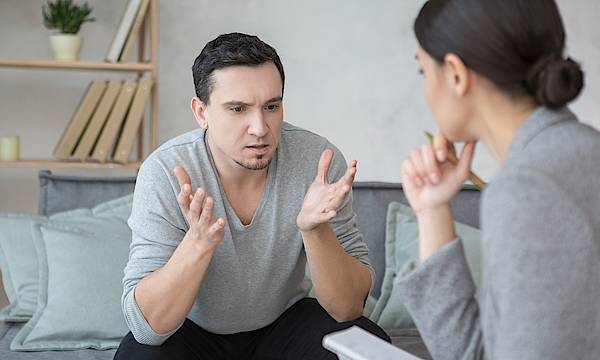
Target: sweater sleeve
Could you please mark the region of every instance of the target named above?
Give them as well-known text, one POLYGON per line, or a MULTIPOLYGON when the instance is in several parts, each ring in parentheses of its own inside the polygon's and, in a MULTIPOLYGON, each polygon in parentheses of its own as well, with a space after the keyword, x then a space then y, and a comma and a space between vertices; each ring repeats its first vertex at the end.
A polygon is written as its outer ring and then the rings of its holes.
POLYGON ((475 296, 476 288, 469 271, 461 239, 457 238, 450 243, 441 248, 422 264, 414 260, 405 265, 394 281, 400 297, 411 316, 433 358, 438 359, 483 359, 482 334, 479 318, 479 309, 475 296))
POLYGON ((141 344, 158 346, 165 342, 176 330, 167 334, 158 334, 153 331, 139 308, 134 295, 137 284, 145 277, 165 265, 185 235, 187 225, 176 200, 175 189, 171 179, 164 168, 157 162, 150 160, 143 164, 137 177, 132 210, 128 223, 132 231, 132 241, 128 263, 125 269, 125 275, 123 280, 124 290, 122 301, 122 307, 126 321, 135 339, 141 344))

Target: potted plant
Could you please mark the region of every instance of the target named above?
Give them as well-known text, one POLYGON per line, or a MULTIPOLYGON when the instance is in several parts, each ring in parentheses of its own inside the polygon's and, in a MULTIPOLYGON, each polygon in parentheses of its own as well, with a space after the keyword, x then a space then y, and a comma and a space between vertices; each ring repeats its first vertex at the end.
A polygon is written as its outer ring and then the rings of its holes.
POLYGON ((74 5, 72 0, 55 0, 55 2, 48 0, 46 5, 42 5, 42 10, 45 27, 52 30, 57 30, 60 32, 50 35, 50 43, 55 55, 55 60, 74 61, 79 60, 79 55, 83 42, 83 38, 77 34, 82 24, 86 22, 93 22, 95 18, 89 18, 92 9, 85 2, 83 6, 74 5))

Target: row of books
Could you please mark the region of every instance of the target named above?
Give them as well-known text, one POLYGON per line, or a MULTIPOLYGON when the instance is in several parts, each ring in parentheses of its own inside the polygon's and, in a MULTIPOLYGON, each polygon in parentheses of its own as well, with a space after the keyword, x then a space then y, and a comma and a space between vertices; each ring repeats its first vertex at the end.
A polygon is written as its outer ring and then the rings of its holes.
POLYGON ((54 156, 63 161, 67 161, 72 157, 81 161, 91 160, 103 163, 110 159, 108 154, 112 154, 112 161, 124 164, 128 164, 153 84, 149 79, 142 77, 137 81, 127 79, 121 82, 113 80, 92 80, 63 134, 54 152, 54 156))
POLYGON ((143 21, 149 6, 150 0, 129 0, 122 17, 116 32, 113 38, 106 56, 105 61, 114 63, 119 62, 123 63, 128 62, 135 40, 140 32, 143 21))

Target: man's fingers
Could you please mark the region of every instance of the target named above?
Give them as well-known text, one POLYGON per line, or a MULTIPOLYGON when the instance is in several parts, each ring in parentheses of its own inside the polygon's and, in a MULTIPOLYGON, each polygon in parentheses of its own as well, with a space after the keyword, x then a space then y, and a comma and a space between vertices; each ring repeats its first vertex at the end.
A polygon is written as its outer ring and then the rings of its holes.
POLYGON ((180 189, 188 192, 189 194, 191 191, 191 180, 188 174, 184 169, 183 167, 179 166, 178 166, 174 168, 174 172, 179 181, 180 189), (184 188, 184 184, 189 184, 189 188, 184 188))
POLYGON ((204 201, 206 194, 205 190, 201 188, 198 188, 195 195, 190 204, 189 211, 190 209, 190 214, 192 217, 192 221, 197 221, 199 218, 201 214, 204 201))
POLYGON ((330 149, 326 149, 322 154, 319 161, 317 179, 325 184, 329 184, 328 177, 328 172, 333 156, 333 151, 330 149))
POLYGON ((353 183, 355 176, 357 172, 357 167, 356 169, 357 162, 356 160, 352 160, 348 166, 347 170, 344 176, 341 180, 342 184, 345 185, 350 185, 353 183))
POLYGON ((220 218, 213 224, 212 228, 215 232, 225 227, 226 222, 224 218, 220 218))
POLYGON ((210 220, 214 219, 213 211, 214 205, 214 200, 212 197, 208 196, 204 202, 204 203, 200 217, 199 221, 202 223, 206 224, 210 224, 210 220))

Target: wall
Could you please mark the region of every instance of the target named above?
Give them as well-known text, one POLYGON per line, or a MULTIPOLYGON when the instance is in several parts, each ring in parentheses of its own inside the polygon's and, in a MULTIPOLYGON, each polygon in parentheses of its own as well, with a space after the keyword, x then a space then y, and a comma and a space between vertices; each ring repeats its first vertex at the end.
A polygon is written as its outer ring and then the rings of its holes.
MULTIPOLYGON (((414 58, 416 46, 411 25, 423 0, 315 0, 293 1, 259 0, 160 0, 159 90, 159 143, 197 127, 188 105, 193 94, 191 64, 205 43, 221 33, 236 31, 255 34, 278 49, 286 71, 285 120, 326 136, 343 151, 347 159, 358 159, 357 180, 400 181, 400 161, 425 140, 423 131, 435 131, 436 126, 422 95, 422 82, 414 58)), ((37 70, 0 69, 0 133, 20 133, 22 158, 49 158, 84 90, 92 78, 125 78, 123 74, 37 70)), ((568 53, 583 64, 587 82, 585 91, 571 107, 585 122, 600 129, 600 119, 597 115, 600 86, 600 3, 596 0, 558 0, 568 33, 568 53)), ((0 5, 0 57, 23 58, 53 58, 47 37, 51 32, 42 26, 41 7, 45 0, 1 0, 0 5)), ((126 4, 125 0, 89 0, 96 22, 84 24, 81 33, 85 38, 81 60, 101 61, 105 55, 126 4)), ((37 169, 0 168, 0 211, 36 213, 37 209, 37 169)), ((473 170, 486 181, 491 180, 499 168, 482 146, 478 146, 473 170)), ((132 171, 101 171, 52 169, 53 173, 84 175, 131 175, 132 171)))

